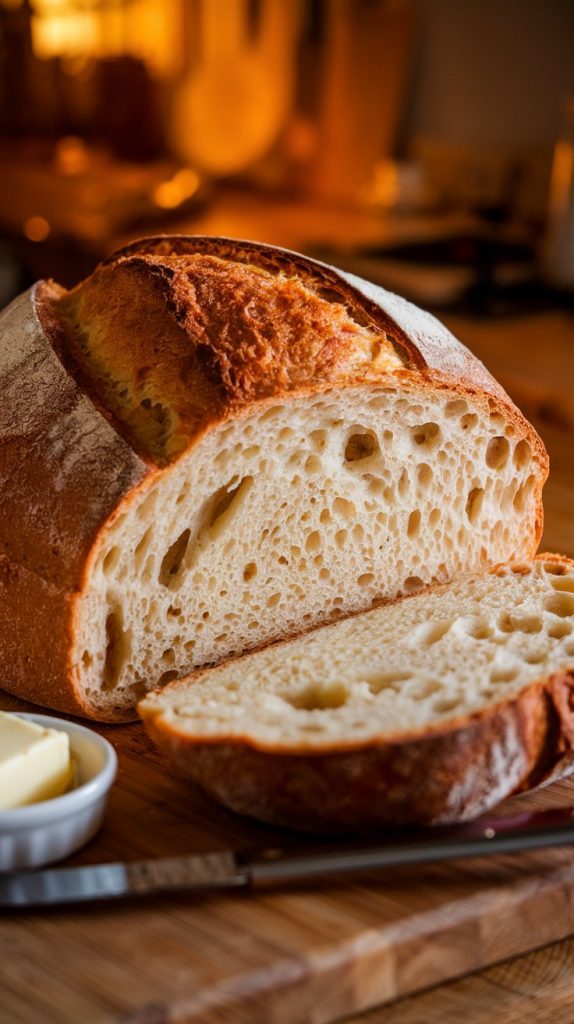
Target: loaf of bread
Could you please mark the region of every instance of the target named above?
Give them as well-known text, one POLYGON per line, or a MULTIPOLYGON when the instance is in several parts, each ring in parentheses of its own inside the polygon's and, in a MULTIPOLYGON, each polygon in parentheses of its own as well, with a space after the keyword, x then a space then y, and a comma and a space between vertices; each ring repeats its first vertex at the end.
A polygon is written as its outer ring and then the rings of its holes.
POLYGON ((548 461, 540 439, 485 369, 438 321, 399 298, 350 275, 273 247, 213 238, 176 237, 143 240, 116 253, 72 292, 44 281, 16 300, 0 317, 0 538, 0 643, 3 687, 19 696, 57 709, 104 720, 132 718, 136 702, 150 689, 201 667, 414 591, 507 560, 533 557, 542 529, 541 493, 548 461))
POLYGON ((463 576, 456 581, 318 629, 307 635, 196 673, 146 697, 139 706, 150 736, 170 755, 180 770, 233 810, 273 823, 298 828, 336 830, 392 824, 457 822, 474 817, 509 795, 566 772, 571 767, 574 730, 574 561, 544 554, 529 564, 509 564, 478 576, 463 576))

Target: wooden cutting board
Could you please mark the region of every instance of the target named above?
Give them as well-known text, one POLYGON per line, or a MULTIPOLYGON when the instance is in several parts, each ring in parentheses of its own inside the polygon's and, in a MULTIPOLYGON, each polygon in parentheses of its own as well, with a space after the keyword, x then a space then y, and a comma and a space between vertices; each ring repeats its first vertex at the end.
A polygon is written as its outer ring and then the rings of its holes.
MULTIPOLYGON (((253 893, 167 898, 36 912, 0 913, 0 1024, 221 1024, 323 1024, 551 942, 574 932, 574 858, 571 849, 562 848, 512 857, 506 856, 387 871, 355 881, 253 893)), ((125 860, 249 845, 280 845, 294 840, 286 834, 246 822, 218 808, 190 785, 175 777, 147 740, 140 725, 101 728, 116 747, 119 759, 119 775, 103 830, 85 850, 67 863, 125 860)), ((562 782, 536 795, 513 800, 512 805, 539 807, 574 804, 574 782, 562 782)), ((5 710, 25 707, 6 696, 0 702, 5 710)))

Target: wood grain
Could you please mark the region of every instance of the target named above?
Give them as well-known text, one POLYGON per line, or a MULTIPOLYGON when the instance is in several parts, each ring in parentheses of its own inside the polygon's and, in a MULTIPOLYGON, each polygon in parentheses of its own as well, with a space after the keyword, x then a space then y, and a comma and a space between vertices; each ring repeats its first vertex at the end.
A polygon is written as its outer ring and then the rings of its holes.
MULTIPOLYGON (((534 1000, 541 1022, 544 993, 551 990, 550 1006, 556 1008, 555 1021, 570 1021, 565 1008, 574 996, 567 977, 574 950, 572 942, 514 962, 415 997, 415 993, 574 934, 574 859, 568 847, 524 855, 387 871, 354 882, 205 898, 176 897, 139 903, 1 915, 0 922, 0 1024, 213 1024, 322 1024, 355 1015, 383 1003, 400 1002, 370 1014, 364 1021, 414 1024, 419 1021, 517 1022, 525 1019, 526 1000, 534 1000)), ((126 859, 250 845, 292 845, 294 837, 243 821, 220 809, 172 774, 138 726, 101 728, 118 750, 120 770, 103 831, 71 864, 126 859)), ((553 471, 547 492, 546 547, 574 555, 573 504, 574 411, 570 391, 574 373, 574 326, 560 313, 517 325, 450 325, 475 348, 535 422, 550 450, 553 471), (545 353, 555 345, 561 353, 557 362, 545 353)), ((512 802, 516 806, 574 805, 574 783, 568 781, 512 802)), ((6 696, 0 706, 17 709, 18 702, 6 696)))

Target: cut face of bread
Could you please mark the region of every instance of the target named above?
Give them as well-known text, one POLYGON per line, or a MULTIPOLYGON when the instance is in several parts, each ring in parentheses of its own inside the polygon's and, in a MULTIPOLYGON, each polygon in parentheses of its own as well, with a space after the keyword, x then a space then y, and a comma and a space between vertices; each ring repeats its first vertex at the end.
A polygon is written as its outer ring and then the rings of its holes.
POLYGON ((89 583, 78 610, 78 640, 74 656, 88 703, 129 707, 146 690, 194 669, 419 588, 432 581, 445 581, 464 571, 486 569, 491 563, 532 554, 531 525, 537 514, 539 472, 531 445, 485 403, 440 391, 403 388, 350 388, 343 394, 308 395, 263 405, 249 414, 219 425, 150 486, 111 524, 91 563, 89 583))
POLYGON ((533 557, 542 531, 542 489, 549 467, 541 440, 482 364, 433 317, 377 286, 285 250, 236 240, 177 236, 141 240, 113 255, 70 292, 53 282, 40 282, 0 314, 0 645, 4 688, 24 699, 69 712, 111 721, 135 717, 135 703, 148 689, 194 670, 467 571, 479 571, 505 559, 533 557))
POLYGON ((311 634, 198 673, 146 698, 139 707, 152 737, 177 760, 180 767, 233 809, 295 827, 337 827, 411 821, 454 821, 474 816, 518 789, 539 781, 571 753, 574 717, 570 706, 574 689, 574 563, 554 556, 541 556, 532 563, 508 565, 482 576, 471 576, 317 630, 311 634))

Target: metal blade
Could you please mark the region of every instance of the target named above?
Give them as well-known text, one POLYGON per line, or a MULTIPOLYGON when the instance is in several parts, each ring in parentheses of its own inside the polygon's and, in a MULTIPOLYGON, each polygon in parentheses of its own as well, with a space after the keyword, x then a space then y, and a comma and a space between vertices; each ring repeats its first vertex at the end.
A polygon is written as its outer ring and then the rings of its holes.
POLYGON ((482 857, 502 853, 516 853, 574 843, 574 808, 563 808, 541 812, 524 813, 511 818, 482 818, 466 824, 413 830, 395 834, 389 842, 381 843, 365 842, 361 846, 339 843, 313 851, 299 851, 267 850, 241 859, 248 865, 251 884, 257 886, 301 881, 397 866, 428 863, 457 858, 482 857))
POLYGON ((195 891, 278 884, 326 877, 335 878, 351 873, 403 865, 428 863, 448 859, 523 852, 534 849, 574 843, 574 811, 571 807, 542 812, 521 814, 511 818, 482 818, 466 824, 393 833, 392 840, 384 843, 332 841, 318 848, 302 842, 296 850, 268 849, 242 854, 226 851, 168 859, 68 868, 0 875, 0 907, 27 907, 92 901, 175 891, 195 891))
POLYGON ((194 891, 237 887, 248 884, 248 875, 245 869, 240 869, 232 852, 224 851, 209 854, 127 863, 120 863, 22 872, 4 875, 0 874, 0 907, 39 906, 114 899, 131 896, 180 890, 194 891))

